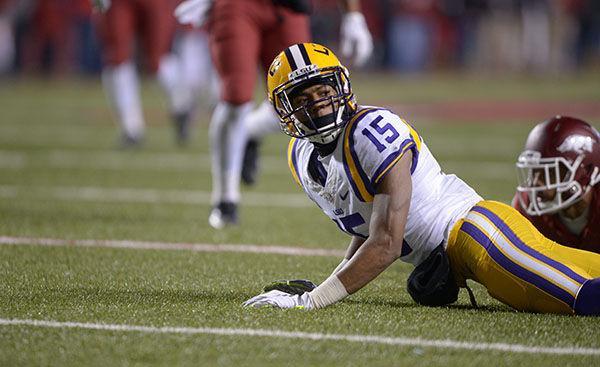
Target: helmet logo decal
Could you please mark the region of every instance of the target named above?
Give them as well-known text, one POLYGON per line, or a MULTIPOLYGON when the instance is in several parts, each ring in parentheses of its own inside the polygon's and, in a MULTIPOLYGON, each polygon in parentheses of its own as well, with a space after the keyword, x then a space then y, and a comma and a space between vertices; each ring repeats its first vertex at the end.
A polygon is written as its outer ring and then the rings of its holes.
POLYGON ((328 56, 330 52, 329 51, 328 49, 324 47, 321 49, 320 49, 315 46, 313 46, 313 49, 314 51, 325 55, 328 56))
POLYGON ((593 152, 593 147, 594 141, 591 137, 587 136, 577 135, 571 135, 566 138, 557 149, 561 153, 572 151, 578 154, 581 154, 585 152, 593 152))
POLYGON ((281 66, 282 64, 280 56, 273 61, 273 62, 269 71, 270 76, 274 76, 277 71, 281 66))

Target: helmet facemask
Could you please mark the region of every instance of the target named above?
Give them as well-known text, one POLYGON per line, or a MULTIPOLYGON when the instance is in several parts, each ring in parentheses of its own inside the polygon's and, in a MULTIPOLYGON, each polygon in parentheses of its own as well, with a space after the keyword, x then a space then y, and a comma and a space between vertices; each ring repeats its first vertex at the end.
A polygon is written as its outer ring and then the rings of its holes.
POLYGON ((292 79, 275 89, 272 96, 275 103, 276 110, 280 117, 282 130, 287 134, 296 138, 305 138, 314 143, 327 144, 335 140, 353 113, 355 108, 354 100, 346 70, 341 67, 337 66, 319 69, 314 68, 292 79), (319 90, 317 94, 324 96, 316 100, 307 100, 299 96, 304 90, 314 86, 323 86, 323 92, 319 90), (321 117, 322 111, 332 111, 321 117))
POLYGON ((563 157, 542 158, 540 152, 526 150, 518 157, 517 169, 519 184, 516 190, 527 194, 529 201, 528 205, 524 200, 522 195, 518 195, 521 207, 530 215, 541 215, 553 213, 566 208, 581 199, 583 195, 593 185, 582 186, 575 178, 583 158, 582 154, 572 163, 563 157))

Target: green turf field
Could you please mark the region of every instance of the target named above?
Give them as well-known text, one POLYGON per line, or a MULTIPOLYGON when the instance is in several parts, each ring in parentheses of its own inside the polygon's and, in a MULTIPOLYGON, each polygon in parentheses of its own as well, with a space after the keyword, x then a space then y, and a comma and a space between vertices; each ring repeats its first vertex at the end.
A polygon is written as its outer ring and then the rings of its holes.
MULTIPOLYGON (((282 134, 268 138, 262 148, 264 156, 259 184, 243 190, 242 226, 217 232, 208 226, 210 182, 206 113, 200 115, 190 147, 176 148, 160 91, 154 83, 145 82, 143 98, 148 125, 145 146, 136 152, 115 149, 118 133, 98 80, 22 81, 0 83, 0 346, 0 366, 26 365, 97 366, 120 365, 273 366, 292 365, 405 366, 409 365, 490 366, 600 365, 600 319, 517 313, 489 297, 481 287, 473 285, 480 309, 473 309, 464 293, 452 307, 436 309, 415 306, 403 288, 411 267, 397 263, 366 288, 337 305, 316 312, 242 309, 240 303, 260 291, 261 286, 275 279, 300 277, 322 282, 341 259, 337 256, 321 256, 320 249, 344 251, 348 238, 306 198, 291 178, 285 158, 287 139, 282 134), (309 249, 303 256, 275 254, 273 246, 309 249), (215 252, 197 251, 183 244, 230 244, 236 246, 212 248, 215 252), (155 249, 139 248, 151 241, 155 249)), ((353 86, 362 103, 391 106, 425 106, 425 114, 411 116, 411 122, 447 172, 457 173, 486 198, 509 202, 516 182, 514 162, 531 127, 566 103, 587 104, 580 116, 597 126, 600 119, 600 74, 588 74, 551 79, 491 77, 483 79, 445 75, 425 78, 398 78, 387 75, 358 75, 353 86), (479 123, 464 102, 491 102, 533 102, 539 109, 504 119, 482 116, 479 123), (462 102, 465 120, 427 113, 428 105, 462 102)))

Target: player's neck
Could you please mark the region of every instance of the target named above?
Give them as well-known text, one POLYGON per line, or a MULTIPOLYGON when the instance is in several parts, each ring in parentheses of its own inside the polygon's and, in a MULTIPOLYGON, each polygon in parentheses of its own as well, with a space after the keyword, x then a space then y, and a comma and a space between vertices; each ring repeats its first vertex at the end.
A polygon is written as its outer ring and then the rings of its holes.
POLYGON ((337 145, 338 138, 336 138, 336 139, 329 143, 325 144, 313 143, 314 146, 317 152, 321 157, 325 157, 331 154, 335 149, 337 145))

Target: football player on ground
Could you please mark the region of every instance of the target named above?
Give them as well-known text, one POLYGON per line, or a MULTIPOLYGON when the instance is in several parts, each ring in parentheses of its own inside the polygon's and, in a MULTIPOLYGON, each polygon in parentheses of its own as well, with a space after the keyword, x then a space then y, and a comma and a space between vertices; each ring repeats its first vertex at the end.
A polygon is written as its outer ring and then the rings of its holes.
POLYGON ((597 130, 585 121, 573 117, 557 116, 535 126, 528 136, 524 150, 520 155, 516 164, 519 174, 519 184, 512 202, 513 206, 532 222, 540 232, 550 239, 563 245, 600 253, 600 193, 598 188, 600 180, 600 136, 597 130))
MULTIPOLYGON (((186 0, 178 6, 175 13, 181 23, 190 23, 198 26, 207 21, 212 58, 221 82, 221 95, 211 119, 210 128, 213 185, 212 190, 212 208, 209 218, 210 226, 219 229, 238 222, 238 205, 240 201, 240 177, 249 184, 254 182, 256 169, 257 139, 277 127, 277 117, 267 100, 253 111, 253 99, 257 70, 260 65, 266 67, 281 50, 292 44, 310 41, 309 24, 310 0, 186 0), (248 146, 243 172, 244 153, 249 137, 252 141, 248 146)), ((371 54, 372 41, 363 16, 359 10, 359 0, 344 0, 346 13, 343 19, 343 44, 348 53, 355 51, 355 61, 361 63, 371 54)))
POLYGON ((145 126, 139 90, 139 84, 134 57, 134 42, 139 39, 144 53, 143 61, 150 71, 157 76, 159 82, 167 95, 176 133, 177 143, 184 144, 188 138, 188 127, 191 116, 191 101, 189 96, 194 94, 189 90, 189 84, 180 82, 185 76, 181 75, 177 59, 169 53, 175 25, 175 19, 172 14, 175 4, 174 0, 92 0, 95 7, 101 11, 97 16, 98 29, 103 48, 103 66, 102 80, 109 99, 115 111, 122 129, 122 138, 121 143, 123 147, 134 147, 139 145, 143 139, 145 126))
POLYGON ((279 287, 270 286, 266 292, 246 301, 245 306, 273 306, 283 308, 322 308, 337 302, 365 286, 399 258, 416 266, 408 280, 408 291, 416 302, 426 305, 444 305, 457 300, 458 287, 466 287, 466 280, 471 279, 484 285, 491 296, 518 310, 535 312, 585 315, 600 315, 600 255, 559 245, 545 237, 515 209, 502 203, 483 199, 456 175, 444 174, 421 136, 403 119, 383 108, 358 105, 350 84, 348 71, 330 50, 321 45, 306 43, 291 46, 278 55, 271 65, 267 75, 269 97, 280 117, 282 130, 291 137, 287 156, 293 177, 311 199, 345 232, 352 236, 345 258, 329 277, 313 290, 302 292, 297 290, 313 288, 305 283, 291 282, 279 287))

